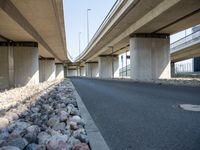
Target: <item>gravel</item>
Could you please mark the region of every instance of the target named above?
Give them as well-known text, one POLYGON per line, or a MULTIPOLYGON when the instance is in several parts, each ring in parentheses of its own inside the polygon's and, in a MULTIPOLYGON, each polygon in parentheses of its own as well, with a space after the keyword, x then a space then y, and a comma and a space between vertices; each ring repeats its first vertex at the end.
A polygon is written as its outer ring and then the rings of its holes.
POLYGON ((65 80, 59 83, 58 81, 50 83, 43 83, 38 86, 39 87, 33 86, 14 89, 0 93, 0 102, 1 106, 0 117, 0 150, 8 150, 6 149, 15 150, 89 150, 89 143, 86 131, 85 130, 85 121, 81 117, 76 100, 75 89, 71 85, 69 80, 65 80), (17 93, 19 94, 13 95, 9 95, 17 93), (7 100, 7 103, 4 101, 7 100))

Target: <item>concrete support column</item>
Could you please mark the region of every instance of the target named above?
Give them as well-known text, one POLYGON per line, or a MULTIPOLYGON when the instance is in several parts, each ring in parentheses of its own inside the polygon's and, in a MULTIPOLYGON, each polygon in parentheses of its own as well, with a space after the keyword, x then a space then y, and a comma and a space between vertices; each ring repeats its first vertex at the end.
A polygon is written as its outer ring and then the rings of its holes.
POLYGON ((64 68, 64 77, 66 78, 68 75, 68 69, 66 65, 64 68))
POLYGON ((80 66, 81 77, 82 76, 86 76, 85 71, 85 67, 84 66, 80 66))
MULTIPOLYGON (((14 77, 10 77, 10 76, 9 69, 10 71, 9 62, 9 58, 12 58, 13 60, 13 56, 9 57, 9 46, 3 45, 1 45, 0 48, 0 89, 2 89, 9 88, 10 86, 10 80, 14 80, 14 77)), ((14 63, 12 66, 13 69, 14 65, 14 63)))
POLYGON ((98 62, 87 62, 85 65, 85 73, 87 77, 98 77, 99 75, 98 62))
POLYGON ((56 79, 64 79, 64 65, 61 63, 56 63, 56 79))
POLYGON ((171 77, 170 62, 170 50, 169 45, 170 47, 169 39, 169 35, 165 34, 135 34, 130 40, 130 52, 131 72, 131 78, 137 80, 142 80, 163 79, 168 79, 171 77))
POLYGON ((171 77, 174 77, 175 75, 175 63, 173 62, 171 62, 171 77))
POLYGON ((105 56, 99 56, 99 77, 102 78, 115 78, 119 77, 119 60, 118 55, 114 55, 112 56, 109 55, 105 56))
POLYGON ((48 81, 52 81, 55 80, 56 74, 55 59, 53 58, 40 58, 39 63, 39 70, 40 82, 48 81))
POLYGON ((81 72, 80 67, 79 65, 77 68, 77 76, 81 76, 81 72))
POLYGON ((39 70, 38 59, 39 55, 38 50, 38 44, 35 42, 0 42, 0 87, 1 89, 19 86, 21 86, 33 84, 38 84, 39 82, 39 70))

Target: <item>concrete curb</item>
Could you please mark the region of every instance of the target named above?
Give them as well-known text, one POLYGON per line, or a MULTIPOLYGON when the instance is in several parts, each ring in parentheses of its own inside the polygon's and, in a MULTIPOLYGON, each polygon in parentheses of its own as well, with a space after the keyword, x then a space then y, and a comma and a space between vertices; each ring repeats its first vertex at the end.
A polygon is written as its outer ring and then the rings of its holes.
MULTIPOLYGON (((86 107, 83 102, 77 91, 75 90, 75 94, 79 109, 82 117, 86 122, 85 128, 89 139, 89 143, 92 150, 110 150, 107 144, 104 139, 95 123, 92 118, 86 107)), ((73 84, 70 79, 68 79, 70 82, 72 87, 75 89, 75 88, 73 84)))

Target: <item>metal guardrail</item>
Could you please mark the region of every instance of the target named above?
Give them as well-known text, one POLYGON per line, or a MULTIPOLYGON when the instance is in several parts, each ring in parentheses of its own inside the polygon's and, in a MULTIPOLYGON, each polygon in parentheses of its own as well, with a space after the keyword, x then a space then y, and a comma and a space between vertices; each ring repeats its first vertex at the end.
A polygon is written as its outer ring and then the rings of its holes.
POLYGON ((189 35, 184 37, 177 41, 176 41, 170 45, 170 49, 171 53, 175 52, 180 50, 184 47, 190 46, 195 44, 200 43, 200 30, 197 31, 189 35))
POLYGON ((130 64, 126 66, 119 69, 119 72, 120 76, 128 76, 126 77, 130 76, 130 64))

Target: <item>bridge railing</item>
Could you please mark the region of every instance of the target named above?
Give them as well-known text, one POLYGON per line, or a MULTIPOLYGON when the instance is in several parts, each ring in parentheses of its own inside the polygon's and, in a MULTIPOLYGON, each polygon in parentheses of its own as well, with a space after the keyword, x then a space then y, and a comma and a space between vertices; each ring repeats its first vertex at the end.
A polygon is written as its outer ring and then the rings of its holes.
POLYGON ((123 67, 119 69, 119 74, 122 78, 122 76, 125 77, 129 77, 130 75, 130 64, 128 65, 123 67))
POLYGON ((189 35, 182 38, 177 41, 176 41, 170 45, 170 49, 171 53, 178 51, 185 47, 190 46, 195 44, 200 43, 200 30, 197 31, 189 35))

